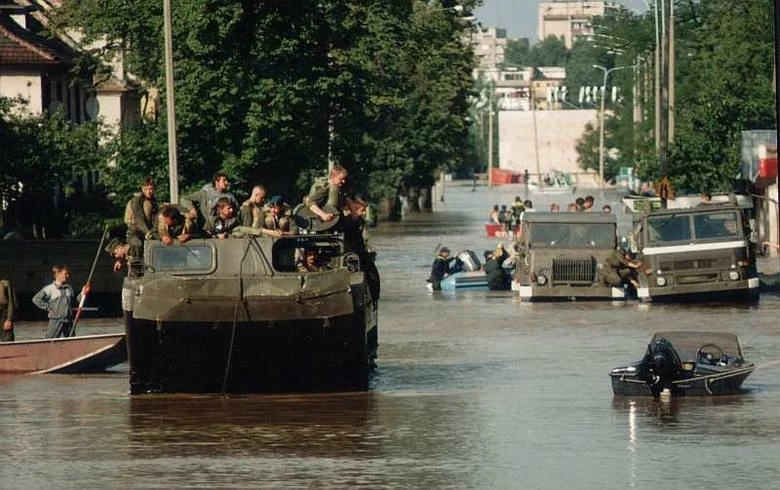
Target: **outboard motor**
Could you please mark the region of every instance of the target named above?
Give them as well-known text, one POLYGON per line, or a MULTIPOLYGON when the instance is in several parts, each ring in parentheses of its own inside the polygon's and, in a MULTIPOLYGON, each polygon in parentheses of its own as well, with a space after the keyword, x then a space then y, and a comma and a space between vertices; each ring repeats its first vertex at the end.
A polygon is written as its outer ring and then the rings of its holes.
POLYGON ((461 270, 466 271, 474 271, 479 270, 481 265, 480 261, 474 251, 470 250, 463 250, 456 255, 456 257, 461 264, 461 270))
POLYGON ((654 396, 658 396, 663 389, 671 386, 671 382, 680 378, 682 368, 682 364, 678 354, 670 341, 662 338, 657 341, 651 351, 649 362, 650 368, 652 375, 652 391, 654 396))

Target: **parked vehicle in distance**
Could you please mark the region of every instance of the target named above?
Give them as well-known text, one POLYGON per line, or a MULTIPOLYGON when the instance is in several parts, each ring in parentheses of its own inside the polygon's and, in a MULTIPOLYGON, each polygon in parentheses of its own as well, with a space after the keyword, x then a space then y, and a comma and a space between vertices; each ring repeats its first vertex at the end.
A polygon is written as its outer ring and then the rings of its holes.
POLYGON ((749 224, 742 210, 734 203, 700 205, 692 208, 665 209, 643 214, 635 223, 634 230, 645 274, 639 276, 640 287, 637 292, 640 301, 754 301, 758 299, 759 279, 751 246, 749 224))
POLYGON ((755 365, 744 360, 737 337, 731 333, 687 331, 683 332, 657 332, 649 342, 645 356, 639 361, 628 366, 612 369, 610 375, 614 396, 660 396, 666 389, 666 394, 673 396, 690 396, 729 395, 739 393, 742 383, 755 369, 755 365))
POLYGON ((520 299, 528 301, 542 299, 554 300, 577 299, 625 299, 624 289, 602 285, 599 280, 599 271, 604 260, 617 249, 617 223, 615 215, 599 213, 564 213, 534 212, 525 214, 515 241, 515 248, 518 255, 512 289, 518 292, 520 299))

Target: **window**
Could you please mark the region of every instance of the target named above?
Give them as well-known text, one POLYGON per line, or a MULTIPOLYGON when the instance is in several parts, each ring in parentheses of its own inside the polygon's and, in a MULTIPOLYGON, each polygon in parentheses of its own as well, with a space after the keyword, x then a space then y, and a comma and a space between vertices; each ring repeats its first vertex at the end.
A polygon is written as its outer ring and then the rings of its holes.
POLYGON ((315 250, 319 259, 319 263, 329 269, 335 269, 340 266, 342 251, 342 243, 340 239, 335 237, 313 236, 299 236, 288 238, 280 238, 274 243, 272 251, 272 264, 275 270, 282 272, 297 272, 297 263, 303 259, 306 250, 315 250))
POLYGON ((740 237, 737 212, 730 211, 728 212, 723 212, 695 215, 694 218, 694 227, 697 240, 698 239, 740 237))
POLYGON ((215 267, 214 252, 213 248, 207 244, 194 244, 190 245, 185 244, 168 246, 160 245, 152 247, 151 268, 156 272, 164 272, 176 274, 201 274, 213 272, 215 267))
POLYGON ((648 243, 652 244, 654 243, 673 242, 691 239, 690 220, 690 215, 673 215, 669 216, 661 216, 652 218, 648 218, 647 223, 648 243))

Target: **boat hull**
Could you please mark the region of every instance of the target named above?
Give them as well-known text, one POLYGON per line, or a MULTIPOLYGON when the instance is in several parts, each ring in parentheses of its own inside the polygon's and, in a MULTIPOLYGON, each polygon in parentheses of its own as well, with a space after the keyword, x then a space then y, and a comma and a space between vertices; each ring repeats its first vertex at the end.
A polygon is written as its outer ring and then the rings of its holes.
POLYGON ((104 334, 96 335, 22 341, 0 343, 0 374, 41 374, 46 373, 69 374, 100 372, 127 360, 127 349, 124 334, 104 334))
MULTIPOLYGON (((718 396, 738 394, 742 391, 742 385, 746 378, 755 370, 755 366, 751 364, 742 368, 715 374, 678 380, 670 382, 668 387, 671 395, 675 397, 684 396, 718 396)), ((655 396, 653 386, 645 381, 629 375, 611 374, 613 393, 616 396, 636 397, 641 396, 655 396)))

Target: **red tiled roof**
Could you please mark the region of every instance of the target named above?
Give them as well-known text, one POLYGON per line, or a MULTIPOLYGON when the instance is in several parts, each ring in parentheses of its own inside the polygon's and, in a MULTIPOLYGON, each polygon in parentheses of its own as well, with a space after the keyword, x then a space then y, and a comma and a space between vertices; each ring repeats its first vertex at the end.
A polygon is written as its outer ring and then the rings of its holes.
POLYGON ((26 30, 17 24, 6 14, 0 11, 0 65, 18 64, 27 65, 68 65, 72 63, 72 58, 70 54, 60 49, 50 40, 26 30))

